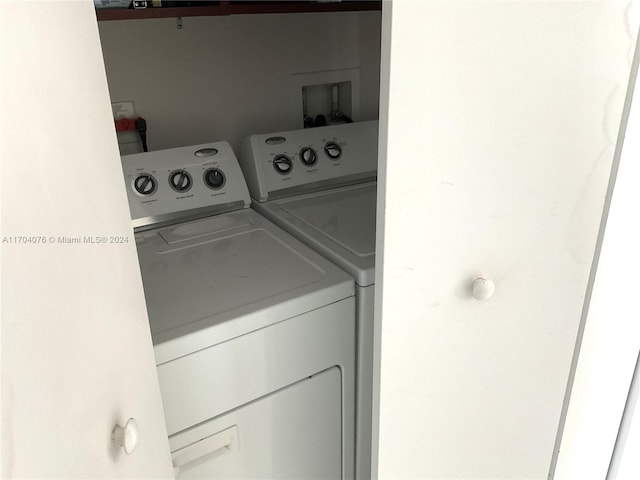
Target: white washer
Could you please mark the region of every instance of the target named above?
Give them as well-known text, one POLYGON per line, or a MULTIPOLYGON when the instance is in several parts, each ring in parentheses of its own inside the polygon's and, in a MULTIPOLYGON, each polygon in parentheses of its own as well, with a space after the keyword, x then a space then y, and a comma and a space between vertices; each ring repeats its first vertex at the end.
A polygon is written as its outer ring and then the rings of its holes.
POLYGON ((356 478, 371 479, 371 435, 374 289, 378 121, 369 121, 293 131, 249 136, 243 143, 240 160, 253 200, 253 208, 351 274, 356 282, 357 314, 357 371, 356 478))
POLYGON ((249 208, 250 198, 239 165, 227 142, 214 143, 122 157, 122 161, 143 281, 171 450, 177 478, 299 478, 353 479, 354 463, 355 355, 355 305, 353 280, 347 274, 249 208))

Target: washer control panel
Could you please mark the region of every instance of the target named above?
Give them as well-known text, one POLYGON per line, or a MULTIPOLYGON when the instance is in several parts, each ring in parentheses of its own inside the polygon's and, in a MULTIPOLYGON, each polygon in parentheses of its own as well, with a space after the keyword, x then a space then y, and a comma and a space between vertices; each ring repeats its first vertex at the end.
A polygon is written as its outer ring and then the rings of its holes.
POLYGON ((122 156, 122 164, 132 220, 135 227, 141 227, 184 216, 189 216, 209 210, 213 212, 218 207, 228 210, 235 208, 248 208, 250 201, 248 189, 237 160, 227 141, 207 144, 122 156))
POLYGON ((377 158, 378 120, 282 132, 250 136, 244 140, 240 157, 240 163, 253 198, 259 201, 266 201, 271 197, 302 193, 307 190, 315 190, 375 179, 377 174, 377 158))

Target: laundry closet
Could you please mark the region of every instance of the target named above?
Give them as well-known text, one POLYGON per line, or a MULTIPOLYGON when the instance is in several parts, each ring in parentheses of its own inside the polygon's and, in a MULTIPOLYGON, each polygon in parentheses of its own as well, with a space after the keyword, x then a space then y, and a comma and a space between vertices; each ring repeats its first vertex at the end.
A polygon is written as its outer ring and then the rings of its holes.
MULTIPOLYGON (((592 471, 606 470, 629 383, 624 378, 608 387, 608 431, 581 435, 580 406, 573 409, 568 387, 591 367, 578 359, 576 346, 589 335, 588 309, 602 235, 601 226, 611 193, 630 106, 629 88, 639 21, 636 9, 614 2, 448 2, 394 1, 375 9, 330 12, 180 16, 110 20, 89 5, 69 2, 15 5, 3 27, 17 53, 8 64, 18 79, 9 85, 17 100, 6 110, 20 120, 37 119, 39 135, 7 134, 9 158, 24 158, 25 145, 36 145, 29 160, 8 163, 6 175, 38 182, 13 216, 7 206, 7 225, 24 232, 37 223, 45 236, 103 230, 133 239, 109 103, 133 103, 135 116, 144 117, 149 152, 195 146, 213 190, 222 185, 208 156, 240 152, 248 135, 265 134, 262 146, 304 126, 306 116, 315 120, 318 98, 340 97, 340 111, 361 125, 378 120, 377 213, 372 448, 372 478, 542 478, 572 471, 569 458, 582 437, 597 438, 599 455, 589 456, 592 471), (60 114, 72 103, 84 122, 76 146, 59 141, 68 132, 60 114), (101 182, 77 182, 74 189, 48 188, 67 184, 69 173, 83 170, 101 182)), ((8 258, 7 315, 23 321, 3 324, 3 353, 13 360, 3 364, 3 413, 3 460, 9 457, 8 476, 91 477, 98 470, 111 477, 171 476, 169 450, 163 424, 140 277, 131 268, 138 260, 133 242, 121 248, 52 245, 8 258), (127 450, 126 420, 135 417, 139 425, 139 447, 129 456, 127 450), (22 352, 43 352, 28 359, 22 352)), ((277 412, 287 432, 286 417, 314 418, 289 407, 327 395, 332 398, 318 418, 336 419, 339 373, 324 364, 310 372, 305 387, 283 403, 251 403, 277 412)), ((236 431, 203 423, 176 450, 223 432, 207 443, 232 456, 236 431)), ((637 356, 637 337, 623 324, 617 339, 618 368, 637 356)), ((334 304, 353 304, 353 291, 335 264, 334 304)), ((197 244, 200 230, 186 229, 161 234, 168 245, 197 244)), ((141 148, 134 131, 117 136, 121 152, 132 155, 141 148)), ((334 439, 343 426, 321 420, 315 426, 334 439)), ((311 2, 314 9, 345 9, 340 2, 311 2)), ((214 224, 235 229, 237 216, 214 224)), ((314 452, 301 439, 305 458, 314 461, 314 452)), ((287 360, 275 348, 268 359, 287 360)), ((23 198, 17 188, 2 194, 23 198)), ((314 345, 320 359, 324 343, 314 345)), ((335 474, 349 479, 352 470, 335 474)))
MULTIPOLYGON (((176 478, 242 478, 247 477, 340 478, 371 478, 371 451, 375 229, 381 15, 379 2, 334 4, 280 4, 281 13, 250 14, 229 4, 232 15, 219 15, 221 6, 199 7, 208 16, 190 16, 190 7, 181 8, 182 17, 100 22, 101 41, 117 130, 123 120, 122 107, 130 118, 145 117, 146 131, 117 131, 132 214, 176 478), (272 220, 305 244, 305 233, 258 208, 263 201, 311 192, 328 191, 324 196, 305 200, 302 222, 310 232, 324 231, 319 254, 338 248, 348 265, 330 259, 358 279, 356 294, 333 268, 300 248, 296 239, 269 227, 272 220), (251 348, 241 345, 262 328, 268 338, 281 338, 272 345, 260 336, 251 348), (309 394, 306 377, 313 377, 323 389, 309 394), (263 364, 255 374, 243 373, 242 364, 263 364), (277 349, 289 362, 271 360, 270 351, 277 349), (343 293, 319 297, 320 291, 339 287, 343 293), (249 204, 243 174, 252 196, 251 215, 244 216, 249 204), (255 317, 272 318, 269 324, 248 319, 253 308, 255 317), (239 203, 237 213, 224 214, 235 200, 239 203), (295 255, 277 249, 277 241, 286 244, 295 255), (283 332, 280 321, 289 326, 303 333, 283 332), (282 454, 286 444, 296 445, 291 455, 282 454), (248 141, 249 135, 259 133, 265 138, 248 141), (300 256, 317 270, 297 263, 300 256), (249 384, 266 385, 246 393, 249 384), (325 360, 313 360, 315 348, 325 360), (324 328, 328 345, 319 342, 324 328), (316 417, 307 427, 301 418, 316 417), (229 392, 221 403, 220 389, 229 392), (243 172, 233 162, 234 151, 243 172), (141 143, 147 154, 137 155, 141 143), (131 46, 123 57, 122 44, 131 46), (197 231, 193 239, 184 232, 197 231), (319 271, 328 278, 318 281, 319 271)), ((142 11, 115 12, 135 18, 142 11)), ((99 18, 114 11, 98 10, 99 18)), ((143 14, 165 11, 150 9, 143 14)))
MULTIPOLYGON (((582 136, 593 128, 599 101, 617 118, 624 103, 624 87, 611 94, 612 85, 625 80, 628 64, 614 45, 625 22, 621 10, 581 7, 582 16, 601 19, 599 33, 591 37, 587 23, 574 26, 566 42, 554 41, 549 29, 564 31, 556 22, 572 13, 560 6, 544 15, 531 6, 512 7, 459 5, 454 7, 398 2, 399 13, 424 18, 421 27, 394 26, 391 51, 380 51, 381 19, 380 11, 258 15, 108 22, 99 23, 112 101, 133 100, 139 113, 148 117, 150 141, 156 149, 226 138, 237 152, 245 135, 293 130, 304 126, 300 113, 309 105, 303 87, 323 83, 351 83, 349 112, 357 122, 377 119, 380 97, 383 101, 382 133, 388 113, 390 141, 399 141, 382 161, 379 176, 391 172, 379 193, 398 199, 407 192, 422 192, 399 204, 397 213, 411 228, 385 227, 385 289, 399 288, 398 303, 378 301, 391 347, 397 328, 406 328, 416 345, 395 346, 402 352, 393 371, 381 371, 397 409, 408 414, 405 420, 382 425, 382 439, 408 434, 416 448, 429 451, 426 470, 414 470, 406 461, 386 475, 454 477, 543 476, 552 471, 559 444, 566 388, 578 333, 602 204, 614 151, 618 122, 612 122, 590 146, 582 136), (506 49, 503 36, 460 43, 461 36, 473 37, 479 26, 482 17, 515 43, 506 49), (607 53, 591 64, 595 39, 611 34, 607 53), (456 26, 442 32, 439 19, 450 15, 461 15, 456 26), (610 80, 583 75, 582 68, 610 71, 610 80), (412 394, 396 383, 425 386, 422 394, 412 394), (581 104, 584 95, 595 99, 592 114, 581 104), (464 63, 464 57, 487 58, 488 65, 464 63), (385 86, 393 90, 379 92, 380 56, 385 86), (437 31, 438 41, 423 43, 420 37, 437 31), (422 427, 415 430, 402 423, 410 418, 422 427), (532 111, 544 112, 545 121, 526 114, 532 111), (564 105, 562 113, 540 105, 564 105), (383 104, 390 95, 395 111, 383 104), (408 70, 394 75, 394 64, 408 70), (412 298, 410 312, 405 310, 407 296, 412 298), (529 14, 540 23, 528 24, 529 14), (471 105, 477 116, 465 112, 471 105)), ((402 456, 389 441, 384 454, 402 456)), ((386 146, 386 132, 379 146, 386 146)))

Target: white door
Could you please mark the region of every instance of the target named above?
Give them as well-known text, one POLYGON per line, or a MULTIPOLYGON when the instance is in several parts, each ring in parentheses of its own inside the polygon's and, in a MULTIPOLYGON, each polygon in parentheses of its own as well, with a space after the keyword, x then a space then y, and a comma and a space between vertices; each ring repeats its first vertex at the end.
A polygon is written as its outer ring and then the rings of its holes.
POLYGON ((1 7, 2 97, 2 478, 172 478, 172 469, 141 282, 123 182, 93 4, 86 2, 2 2, 1 7), (115 424, 123 425, 132 417, 138 424, 137 444, 130 456, 111 442, 115 424))
POLYGON ((381 166, 379 187, 378 314, 381 320, 379 470, 380 478, 546 478, 550 471, 608 185, 638 29, 637 5, 621 2, 439 2, 402 0, 384 3, 381 110, 381 166), (474 280, 482 278, 474 295, 474 280))

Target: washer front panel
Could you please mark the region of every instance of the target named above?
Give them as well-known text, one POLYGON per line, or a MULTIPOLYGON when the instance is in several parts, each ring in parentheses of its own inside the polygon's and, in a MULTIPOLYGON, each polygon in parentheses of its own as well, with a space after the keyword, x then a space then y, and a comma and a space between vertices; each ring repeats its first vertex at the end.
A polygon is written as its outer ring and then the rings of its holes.
POLYGON ((377 145, 378 121, 373 121, 344 124, 262 135, 253 135, 244 140, 240 157, 241 165, 249 186, 252 198, 261 201, 276 197, 281 197, 286 193, 304 191, 305 185, 316 190, 319 185, 326 186, 345 184, 345 180, 357 178, 363 181, 375 179, 377 172, 377 145), (284 158, 288 160, 285 169, 284 158))

